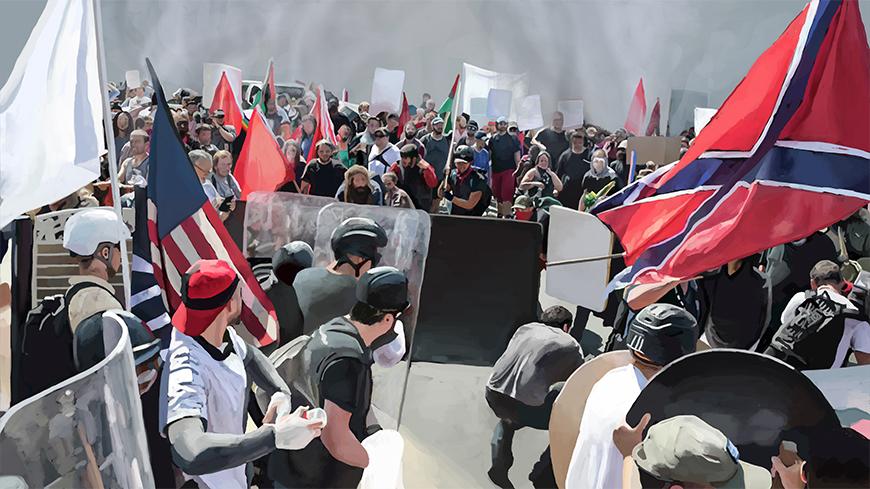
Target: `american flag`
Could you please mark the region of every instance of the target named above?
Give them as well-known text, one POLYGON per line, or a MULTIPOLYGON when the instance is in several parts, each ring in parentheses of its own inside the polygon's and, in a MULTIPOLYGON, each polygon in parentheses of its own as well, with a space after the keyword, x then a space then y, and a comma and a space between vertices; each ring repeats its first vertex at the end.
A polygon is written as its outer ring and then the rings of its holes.
POLYGON ((146 220, 137 220, 137 236, 134 241, 134 275, 131 303, 134 312, 154 330, 167 325, 171 314, 181 305, 181 285, 183 275, 194 262, 200 259, 222 259, 239 273, 243 304, 241 320, 248 332, 238 331, 245 339, 259 346, 267 345, 277 339, 277 321, 273 306, 255 278, 247 262, 221 222, 217 212, 206 196, 175 130, 162 88, 152 66, 148 60, 157 100, 151 142, 150 163, 146 204, 146 220))
POLYGON ((856 0, 815 0, 810 2, 751 68, 681 160, 630 185, 591 210, 615 232, 626 251, 625 262, 631 266, 612 285, 659 282, 672 278, 687 278, 772 247, 803 238, 854 213, 870 201, 870 51, 856 0))

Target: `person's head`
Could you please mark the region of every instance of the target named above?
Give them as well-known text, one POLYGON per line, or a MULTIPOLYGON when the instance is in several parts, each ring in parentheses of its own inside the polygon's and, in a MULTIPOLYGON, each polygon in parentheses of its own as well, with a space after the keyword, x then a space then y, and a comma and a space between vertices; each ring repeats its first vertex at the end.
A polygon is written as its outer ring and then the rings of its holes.
POLYGON ((106 209, 87 209, 76 212, 68 219, 64 226, 63 246, 78 263, 80 275, 87 275, 96 276, 107 280, 116 274, 120 268, 121 264, 120 242, 130 238, 130 231, 114 211, 106 209))
POLYGON ((428 93, 423 93, 422 98, 422 102, 424 106, 428 101, 432 99, 431 95, 428 93))
POLYGON ((543 311, 540 318, 541 322, 551 327, 562 330, 567 333, 570 330, 573 323, 573 316, 569 310, 562 306, 552 306, 543 311))
POLYGON ((213 111, 211 115, 212 120, 213 120, 215 125, 219 126, 223 126, 225 123, 225 113, 222 109, 218 109, 213 111))
POLYGON ((430 112, 435 110, 435 101, 432 99, 430 99, 426 101, 425 106, 427 112, 430 112))
POLYGON ((410 168, 415 166, 418 162, 420 157, 418 148, 413 144, 405 144, 400 150, 400 154, 402 166, 406 168, 410 168))
POLYGON ((150 134, 153 129, 153 119, 151 116, 147 116, 143 118, 143 130, 150 134))
POLYGON ((645 169, 652 171, 650 172, 657 170, 658 166, 655 162, 650 160, 645 163, 645 169))
POLYGON ((474 159, 474 154, 472 149, 466 145, 458 145, 454 151, 454 165, 456 166, 457 172, 461 175, 469 171, 470 171, 471 165, 474 159))
POLYGON ((289 140, 292 136, 292 125, 289 121, 285 120, 280 123, 279 128, 280 135, 283 140, 289 140))
POLYGON ((545 170, 549 168, 551 162, 551 158, 549 153, 545 151, 541 151, 537 156, 535 160, 536 167, 542 170, 545 170))
POLYGON ((388 132, 386 128, 382 127, 375 130, 372 134, 374 141, 375 145, 379 150, 383 150, 389 143, 388 132))
POLYGON ((285 157, 289 163, 294 164, 300 160, 300 154, 298 142, 294 140, 290 139, 291 140, 286 140, 282 149, 284 153, 285 157))
POLYGON ((309 136, 313 135, 316 128, 316 119, 312 114, 307 114, 302 117, 302 130, 304 134, 309 136))
POLYGON ((502 116, 497 119, 496 124, 496 128, 499 134, 505 134, 508 128, 508 123, 507 118, 502 116))
POLYGON ((133 122, 131 117, 129 113, 122 111, 116 114, 113 120, 113 124, 114 128, 115 136, 128 135, 133 129, 133 122))
POLYGON ((574 153, 579 153, 583 151, 585 147, 586 141, 585 133, 581 128, 573 131, 571 135, 571 148, 574 153))
POLYGON ((683 308, 668 304, 655 303, 644 308, 631 320, 626 337, 626 345, 631 352, 635 360, 652 370, 657 370, 685 355, 695 352, 699 334, 696 320, 683 308))
POLYGON ((309 268, 313 265, 314 253, 310 245, 303 241, 294 241, 285 245, 273 254, 271 265, 272 265, 272 271, 277 279, 287 285, 292 285, 297 274, 303 270, 309 268))
POLYGON ((598 134, 598 130, 595 126, 591 126, 586 129, 586 134, 587 138, 594 142, 595 141, 598 134))
POLYGON ((130 136, 130 147, 132 155, 142 155, 147 153, 150 138, 147 132, 138 128, 132 132, 130 136))
POLYGON ((383 266, 370 269, 359 279, 356 289, 356 295, 357 301, 350 312, 350 319, 358 330, 366 346, 376 348, 392 341, 397 335, 394 330, 395 322, 410 305, 408 294, 408 280, 404 273, 392 267, 383 266))
POLYGON ((359 165, 353 165, 345 172, 344 179, 345 184, 344 197, 345 202, 360 204, 371 204, 372 190, 370 184, 370 178, 368 170, 364 167, 359 165))
POLYGON ((336 114, 339 110, 339 101, 337 98, 333 98, 328 101, 327 108, 328 108, 328 112, 331 116, 336 114))
POLYGON ((214 165, 214 171, 217 176, 224 177, 228 176, 232 167, 232 155, 229 151, 223 150, 218 150, 213 157, 214 165))
POLYGON ((439 135, 443 133, 444 127, 444 119, 439 116, 435 116, 432 120, 431 126, 432 128, 432 132, 439 135))
POLYGON ((133 89, 133 95, 136 97, 143 97, 144 95, 144 88, 140 86, 133 89))
POLYGON ((275 114, 277 110, 277 106, 276 102, 274 98, 270 98, 266 100, 266 110, 267 114, 272 115, 270 114, 275 114))
POLYGON ((564 126, 564 115, 561 111, 557 111, 553 113, 552 120, 552 128, 557 131, 561 131, 564 126))
POLYGON ((369 117, 366 122, 366 127, 367 131, 370 135, 374 135, 374 132, 382 126, 380 120, 376 117, 369 117))
POLYGON ((597 173, 601 173, 605 168, 607 164, 607 160, 606 153, 600 149, 593 152, 592 157, 591 166, 593 170, 597 173))
POLYGON ((405 124, 404 131, 404 137, 409 140, 414 139, 417 133, 417 129, 415 123, 409 122, 405 124))
POLYGON ((617 160, 624 163, 626 161, 627 143, 627 139, 621 141, 617 147, 616 156, 617 160))
POLYGON ((202 124, 196 127, 196 133, 198 142, 203 145, 207 145, 211 144, 212 138, 212 126, 208 124, 202 124))
POLYGON ((844 281, 840 266, 832 261, 828 260, 822 260, 813 267, 810 272, 810 284, 813 291, 822 286, 828 286, 832 287, 839 292, 843 291, 844 281))
POLYGON ((336 271, 348 275, 352 275, 358 278, 371 268, 377 266, 381 258, 379 249, 385 247, 388 241, 385 230, 376 222, 370 218, 354 217, 344 220, 333 232, 330 239, 331 247, 335 260, 332 268, 336 271))
POLYGON ((389 114, 387 118, 387 122, 386 126, 388 131, 392 132, 393 131, 398 127, 399 123, 399 116, 395 114, 389 114))
POLYGON ((470 120, 467 125, 467 129, 469 133, 473 134, 477 133, 479 129, 479 125, 476 121, 472 120, 470 120))
POLYGON ((643 473, 663 483, 669 483, 669 487, 679 487, 689 489, 770 489, 772 481, 770 471, 740 460, 739 449, 721 432, 694 415, 679 415, 659 422, 649 427, 645 439, 632 450, 632 460, 643 473))
POLYGON ((396 189, 397 185, 398 179, 396 174, 392 172, 385 172, 381 177, 385 188, 389 193, 396 189))
POLYGON ((370 106, 369 102, 365 101, 363 101, 359 103, 358 108, 358 113, 362 114, 363 113, 368 113, 370 106))
POLYGON ((188 134, 189 130, 189 119, 186 113, 179 111, 174 116, 175 124, 180 136, 184 137, 188 134))
POLYGON ((475 147, 479 150, 483 149, 486 143, 486 132, 482 131, 483 130, 478 130, 475 135, 474 140, 475 147))
POLYGON ((518 124, 515 122, 510 122, 508 125, 508 132, 512 135, 516 137, 518 136, 519 129, 518 128, 518 124))
POLYGON ((201 182, 204 182, 213 169, 213 160, 210 154, 203 150, 192 150, 188 155, 201 182))
POLYGON ((192 116, 198 111, 199 107, 198 103, 195 100, 191 98, 185 103, 185 108, 190 116, 192 116))
POLYGON ((287 95, 288 94, 279 94, 277 97, 277 105, 281 107, 286 107, 289 103, 289 99, 287 95))
POLYGON ((172 325, 182 333, 192 337, 200 336, 207 332, 213 324, 221 330, 225 330, 226 326, 235 323, 240 316, 242 308, 241 290, 238 286, 240 281, 237 273, 226 261, 216 260, 198 260, 188 269, 182 278, 181 304, 172 317, 172 325))
POLYGON ((462 115, 461 114, 457 116, 456 115, 455 123, 457 128, 461 131, 461 130, 465 130, 467 127, 467 122, 466 118, 462 115))
POLYGON ((338 129, 337 134, 339 141, 347 142, 350 137, 351 133, 350 127, 346 124, 342 124, 338 129))
POLYGON ((330 162, 335 151, 335 146, 326 139, 319 141, 316 147, 316 153, 320 162, 325 163, 330 162))

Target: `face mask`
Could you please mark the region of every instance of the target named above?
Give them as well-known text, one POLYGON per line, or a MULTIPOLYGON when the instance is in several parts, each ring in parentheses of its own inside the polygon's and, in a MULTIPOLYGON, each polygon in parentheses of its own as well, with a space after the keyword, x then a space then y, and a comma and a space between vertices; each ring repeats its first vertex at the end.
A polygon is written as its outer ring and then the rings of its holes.
POLYGON ((141 373, 137 377, 137 382, 141 393, 143 393, 148 391, 155 381, 157 377, 157 370, 153 369, 150 369, 146 371, 141 373))

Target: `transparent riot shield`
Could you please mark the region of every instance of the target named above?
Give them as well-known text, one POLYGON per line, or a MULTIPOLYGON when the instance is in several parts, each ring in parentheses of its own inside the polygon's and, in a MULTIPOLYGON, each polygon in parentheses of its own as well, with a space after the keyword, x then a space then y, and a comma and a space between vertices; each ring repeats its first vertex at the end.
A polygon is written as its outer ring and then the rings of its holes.
MULTIPOLYGON (((420 294, 428 251, 431 225, 429 216, 425 211, 343 203, 332 203, 322 209, 317 217, 314 266, 326 266, 335 260, 330 244, 331 233, 343 221, 351 217, 366 217, 374 220, 385 229, 388 239, 388 245, 381 250, 382 257, 380 265, 392 266, 405 272, 408 278, 411 307, 401 318, 404 326, 407 353, 412 351, 412 343, 420 301, 420 294)), ((383 368, 373 365, 374 386, 373 401, 379 424, 385 428, 397 428, 399 424, 410 361, 404 360, 392 368, 383 368)))
POLYGON ((280 192, 255 192, 249 195, 246 206, 243 239, 243 252, 246 258, 269 258, 282 246, 292 241, 301 240, 314 247, 315 241, 317 215, 322 208, 337 201, 332 198, 280 192))
POLYGON ((95 366, 12 407, 0 420, 0 475, 21 477, 29 487, 131 489, 155 487, 151 471, 129 335, 121 320, 109 313, 104 318, 104 338, 107 357, 95 366))

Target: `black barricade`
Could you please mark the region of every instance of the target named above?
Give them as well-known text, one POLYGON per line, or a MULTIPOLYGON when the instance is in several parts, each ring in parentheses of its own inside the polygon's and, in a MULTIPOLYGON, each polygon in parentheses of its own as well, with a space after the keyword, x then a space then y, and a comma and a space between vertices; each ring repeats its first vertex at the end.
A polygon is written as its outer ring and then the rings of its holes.
POLYGON ((513 333, 519 326, 536 319, 540 279, 538 255, 542 240, 541 226, 537 223, 483 218, 432 215, 432 229, 421 297, 421 305, 412 346, 412 361, 490 366, 499 358, 513 333))

